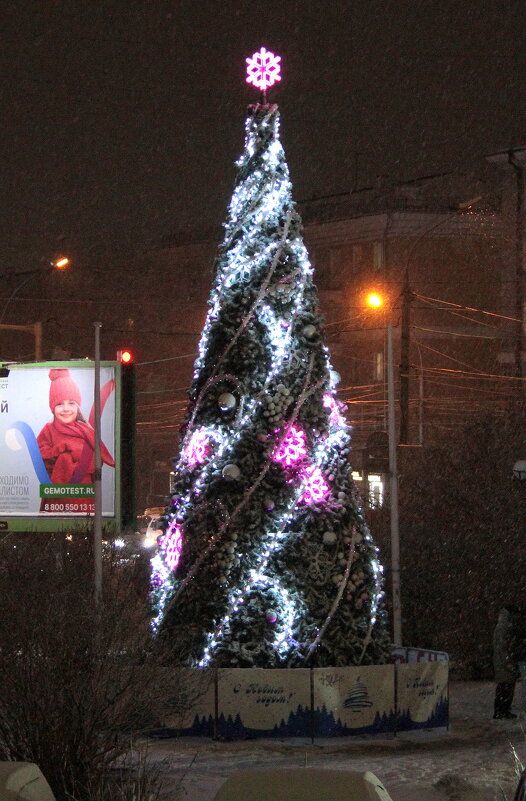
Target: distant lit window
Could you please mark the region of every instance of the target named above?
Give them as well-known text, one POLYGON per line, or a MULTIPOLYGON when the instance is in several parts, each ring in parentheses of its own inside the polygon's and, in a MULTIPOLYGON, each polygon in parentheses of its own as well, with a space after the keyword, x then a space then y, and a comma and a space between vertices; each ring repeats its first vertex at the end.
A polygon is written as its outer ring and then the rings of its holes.
POLYGON ((367 474, 367 484, 365 484, 363 475, 357 471, 352 471, 352 477, 363 498, 365 491, 365 486, 368 486, 368 492, 367 505, 371 508, 377 508, 383 506, 385 495, 385 491, 384 482, 381 475, 377 474, 367 474))
POLYGON ((382 506, 384 501, 384 483, 381 476, 376 474, 368 474, 369 496, 369 505, 373 508, 382 506))
POLYGON ((377 382, 382 382, 384 379, 384 356, 383 351, 378 351, 374 353, 373 366, 373 380, 377 382))
POLYGON ((373 266, 376 271, 382 271, 385 266, 385 245, 383 241, 375 241, 373 251, 373 266))

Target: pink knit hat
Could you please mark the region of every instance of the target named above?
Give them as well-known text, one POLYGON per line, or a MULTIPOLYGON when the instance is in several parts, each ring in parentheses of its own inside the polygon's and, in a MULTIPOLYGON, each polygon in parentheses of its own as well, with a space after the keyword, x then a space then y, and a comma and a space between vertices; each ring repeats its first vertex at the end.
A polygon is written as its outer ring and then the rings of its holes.
POLYGON ((78 386, 71 377, 68 369, 53 369, 49 371, 49 376, 51 383, 49 397, 49 404, 50 408, 53 413, 56 406, 61 403, 67 400, 72 400, 76 402, 79 407, 81 404, 81 394, 78 386))

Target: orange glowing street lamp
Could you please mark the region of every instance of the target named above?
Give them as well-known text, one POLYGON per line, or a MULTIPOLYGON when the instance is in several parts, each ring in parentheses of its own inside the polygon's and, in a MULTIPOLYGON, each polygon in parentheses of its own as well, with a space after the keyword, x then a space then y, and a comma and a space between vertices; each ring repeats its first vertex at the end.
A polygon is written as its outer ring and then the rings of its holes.
POLYGON ((47 266, 17 272, 9 274, 0 275, 0 278, 9 278, 24 277, 22 281, 15 287, 11 294, 7 299, 3 307, 0 312, 0 322, 2 324, 8 307, 10 303, 19 291, 36 276, 43 273, 51 272, 55 269, 63 273, 70 265, 70 259, 65 256, 61 255, 51 261, 43 258, 43 264, 47 266))
POLYGON ((376 291, 372 291, 367 294, 366 299, 366 304, 370 307, 376 309, 382 307, 384 303, 384 299, 382 295, 376 291))
POLYGON ((55 261, 51 262, 51 266, 56 269, 63 270, 67 269, 70 264, 70 259, 64 256, 56 259, 55 261))

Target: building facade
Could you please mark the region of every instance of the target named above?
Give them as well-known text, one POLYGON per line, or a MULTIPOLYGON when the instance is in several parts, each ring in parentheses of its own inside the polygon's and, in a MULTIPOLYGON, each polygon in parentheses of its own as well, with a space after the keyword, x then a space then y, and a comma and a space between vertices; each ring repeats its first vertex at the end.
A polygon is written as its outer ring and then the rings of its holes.
MULTIPOLYGON (((486 188, 461 176, 433 176, 407 184, 375 187, 343 195, 311 199, 300 204, 306 242, 314 269, 332 362, 340 375, 339 396, 346 403, 353 428, 352 468, 358 472, 367 470, 368 443, 381 452, 382 435, 387 429, 387 375, 386 330, 389 322, 393 329, 395 394, 399 425, 401 413, 407 427, 406 445, 418 447, 439 438, 444 432, 468 422, 474 415, 501 409, 521 384, 513 383, 513 368, 502 354, 509 352, 511 316, 508 286, 510 228, 506 203, 502 215, 486 188), (365 295, 373 289, 386 299, 378 311, 366 306, 365 295)), ((133 263, 88 273, 72 268, 70 276, 54 276, 52 286, 41 279, 30 295, 27 289, 13 297, 5 311, 3 323, 29 325, 42 321, 42 358, 81 358, 93 354, 93 321, 101 321, 101 358, 114 359, 118 348, 129 347, 135 355, 137 382, 137 511, 162 506, 169 492, 170 459, 177 454, 179 430, 184 416, 198 342, 205 320, 220 232, 194 237, 171 238, 133 263)), ((3 362, 34 359, 32 333, 0 328, 0 355, 3 362)), ((6 301, 16 284, 16 277, 4 292, 6 301)))

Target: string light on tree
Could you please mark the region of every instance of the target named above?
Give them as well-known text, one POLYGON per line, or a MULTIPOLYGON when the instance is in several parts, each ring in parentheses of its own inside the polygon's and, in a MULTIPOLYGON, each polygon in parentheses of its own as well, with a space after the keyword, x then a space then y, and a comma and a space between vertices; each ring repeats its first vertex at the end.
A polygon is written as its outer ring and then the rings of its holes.
MULTIPOLYGON (((173 642, 174 655, 188 665, 239 667, 290 667, 381 663, 389 658, 389 643, 382 601, 382 580, 377 551, 357 502, 349 463, 350 433, 335 391, 338 381, 326 346, 312 268, 302 237, 302 223, 294 203, 286 158, 280 140, 278 107, 264 101, 249 106, 245 129, 245 142, 216 264, 206 321, 201 335, 171 499, 163 525, 174 541, 164 539, 152 562, 153 625, 166 642, 173 642), (358 588, 334 556, 341 552, 361 577, 358 588)), ((280 79, 280 58, 263 48, 247 60, 247 81, 263 93, 280 79)))

